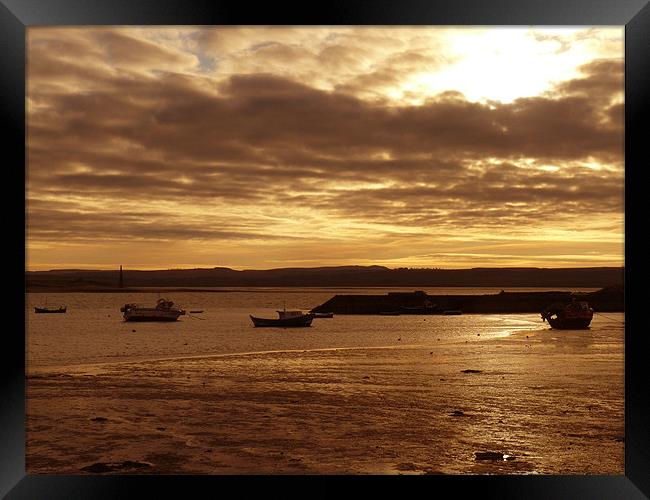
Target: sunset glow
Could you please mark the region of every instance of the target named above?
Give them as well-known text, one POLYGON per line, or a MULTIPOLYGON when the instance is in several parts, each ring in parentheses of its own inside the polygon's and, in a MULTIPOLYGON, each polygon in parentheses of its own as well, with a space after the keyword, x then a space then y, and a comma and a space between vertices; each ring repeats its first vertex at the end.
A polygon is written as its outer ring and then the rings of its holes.
POLYGON ((144 269, 227 266, 236 269, 378 264, 393 267, 572 267, 623 266, 624 256, 623 27, 497 28, 493 27, 30 27, 27 31, 27 269, 130 267, 144 269))

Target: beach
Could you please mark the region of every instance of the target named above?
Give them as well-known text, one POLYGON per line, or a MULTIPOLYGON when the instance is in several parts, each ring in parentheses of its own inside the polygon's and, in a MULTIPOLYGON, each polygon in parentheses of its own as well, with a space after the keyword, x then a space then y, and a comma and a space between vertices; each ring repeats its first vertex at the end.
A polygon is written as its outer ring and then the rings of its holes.
MULTIPOLYGON (((466 327, 451 339, 440 336, 418 337, 384 330, 381 341, 329 347, 286 348, 228 353, 179 355, 55 365, 32 364, 27 380, 27 441, 26 464, 28 474, 549 474, 624 474, 624 357, 623 314, 610 314, 609 318, 595 317, 590 330, 551 330, 546 323, 533 324, 531 316, 517 317, 518 327, 497 335, 466 327), (485 452, 499 453, 486 460, 480 459, 485 452)), ((463 321, 479 321, 465 315, 463 321)))

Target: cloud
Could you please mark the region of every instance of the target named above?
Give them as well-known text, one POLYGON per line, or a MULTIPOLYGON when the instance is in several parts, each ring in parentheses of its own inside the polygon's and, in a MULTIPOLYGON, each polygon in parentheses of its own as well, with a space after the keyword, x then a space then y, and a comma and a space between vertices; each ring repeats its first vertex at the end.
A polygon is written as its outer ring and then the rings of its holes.
POLYGON ((311 40, 314 30, 284 29, 225 31, 132 32, 126 29, 68 29, 64 38, 55 30, 30 28, 28 44, 27 188, 29 241, 188 240, 220 241, 269 240, 302 241, 310 232, 294 218, 301 217, 333 241, 327 226, 338 228, 341 238, 367 238, 381 230, 383 235, 412 234, 452 231, 456 227, 511 231, 570 223, 585 212, 593 223, 623 211, 623 61, 600 58, 582 66, 578 77, 559 82, 541 95, 507 101, 472 101, 453 89, 425 98, 420 105, 388 100, 378 89, 391 87, 416 68, 434 71, 454 58, 414 52, 414 48, 442 43, 442 37, 409 36, 401 44, 395 32, 324 30, 311 40), (230 65, 228 76, 210 77, 200 62, 214 56, 216 69, 230 65), (338 72, 327 89, 321 77, 309 82, 310 72, 338 72), (241 55, 240 73, 234 60, 219 61, 219 50, 241 55), (339 78, 345 64, 352 68, 346 78, 339 78), (254 64, 268 61, 264 72, 254 64))

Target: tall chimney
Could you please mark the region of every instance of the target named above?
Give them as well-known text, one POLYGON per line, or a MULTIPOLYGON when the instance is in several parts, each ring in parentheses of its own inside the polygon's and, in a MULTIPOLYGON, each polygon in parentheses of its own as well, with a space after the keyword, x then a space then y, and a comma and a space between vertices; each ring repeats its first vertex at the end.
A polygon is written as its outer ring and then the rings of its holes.
POLYGON ((123 276, 122 265, 120 265, 119 283, 119 288, 123 288, 123 276))

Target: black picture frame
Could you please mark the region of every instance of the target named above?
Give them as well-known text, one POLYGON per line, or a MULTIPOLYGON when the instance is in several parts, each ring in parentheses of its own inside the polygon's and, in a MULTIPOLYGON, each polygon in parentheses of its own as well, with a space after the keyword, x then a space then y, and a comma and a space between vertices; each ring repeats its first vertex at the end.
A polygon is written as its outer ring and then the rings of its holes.
POLYGON ((630 291, 642 279, 639 252, 644 251, 635 225, 644 220, 634 189, 640 183, 642 170, 650 165, 642 123, 649 121, 650 61, 650 5, 644 0, 524 0, 461 0, 438 2, 427 0, 368 0, 283 4, 275 2, 253 4, 231 1, 129 0, 0 0, 0 107, 2 111, 2 133, 8 146, 3 150, 3 183, 15 198, 4 226, 5 247, 13 262, 2 267, 11 287, 5 306, 18 325, 3 328, 0 397, 0 497, 11 499, 36 498, 122 498, 134 496, 195 496, 188 492, 200 487, 214 496, 235 485, 239 496, 259 487, 278 489, 283 495, 310 494, 298 486, 314 487, 330 480, 327 476, 308 477, 144 476, 29 476, 25 470, 25 329, 23 312, 25 308, 25 41, 26 27, 41 25, 208 25, 212 24, 357 25, 625 25, 626 172, 625 277, 626 302, 625 361, 625 476, 427 476, 337 477, 338 488, 355 486, 405 494, 405 488, 424 487, 427 495, 441 490, 460 499, 469 493, 490 497, 539 499, 546 498, 650 498, 650 419, 647 414, 650 382, 643 358, 647 357, 639 296, 630 291))

